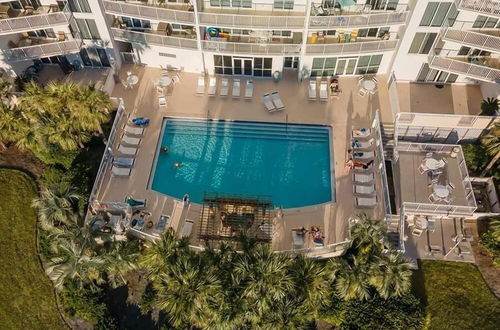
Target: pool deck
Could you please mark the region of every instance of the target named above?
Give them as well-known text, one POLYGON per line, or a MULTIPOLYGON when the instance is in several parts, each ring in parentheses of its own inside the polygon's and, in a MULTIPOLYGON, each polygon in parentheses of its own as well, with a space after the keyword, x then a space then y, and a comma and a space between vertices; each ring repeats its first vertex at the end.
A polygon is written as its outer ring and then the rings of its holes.
MULTIPOLYGON (((149 189, 151 175, 164 116, 271 122, 330 125, 333 129, 333 163, 335 175, 336 202, 294 209, 288 209, 278 212, 274 220, 272 245, 274 250, 287 251, 292 249, 292 229, 303 226, 307 228, 314 226, 320 227, 325 237, 325 244, 330 245, 348 241, 348 218, 362 211, 375 218, 381 218, 383 214, 383 203, 378 203, 374 209, 359 209, 355 207, 354 200, 352 176, 345 168, 345 164, 351 139, 352 128, 369 127, 374 117, 376 110, 380 109, 382 121, 391 122, 392 116, 385 76, 378 76, 379 85, 377 94, 362 97, 358 93, 358 77, 341 77, 338 82, 343 92, 338 98, 329 98, 327 102, 308 100, 308 81, 298 83, 295 71, 286 71, 282 80, 277 83, 269 79, 254 79, 254 89, 253 98, 249 99, 219 96, 219 85, 215 96, 196 96, 198 74, 180 73, 181 82, 174 85, 172 93, 167 96, 167 107, 159 107, 154 81, 160 78, 162 70, 148 67, 128 66, 121 69, 121 79, 125 78, 126 72, 130 71, 139 76, 139 83, 129 90, 119 84, 115 86, 112 96, 123 99, 128 117, 144 116, 151 119, 150 125, 145 130, 130 177, 117 177, 112 175, 109 168, 104 174, 104 179, 97 192, 97 199, 101 201, 124 201, 125 197, 144 198, 148 200, 147 210, 152 213, 151 218, 153 222, 158 221, 160 215, 172 215, 169 226, 180 232, 188 218, 194 222, 191 241, 193 245, 201 244, 196 238, 198 231, 197 223, 200 217, 201 205, 192 204, 185 209, 181 202, 172 198, 158 193, 149 189), (262 94, 278 90, 286 110, 276 113, 268 113, 265 109, 262 100, 262 94)), ((120 155, 117 151, 126 117, 120 124, 120 128, 113 146, 113 155, 120 155)), ((380 179, 375 170, 376 179, 377 201, 383 201, 380 179)), ((308 235, 304 248, 313 248, 313 241, 308 235)), ((316 253, 324 255, 332 251, 318 249, 316 253)), ((246 79, 242 78, 242 95, 246 79)))

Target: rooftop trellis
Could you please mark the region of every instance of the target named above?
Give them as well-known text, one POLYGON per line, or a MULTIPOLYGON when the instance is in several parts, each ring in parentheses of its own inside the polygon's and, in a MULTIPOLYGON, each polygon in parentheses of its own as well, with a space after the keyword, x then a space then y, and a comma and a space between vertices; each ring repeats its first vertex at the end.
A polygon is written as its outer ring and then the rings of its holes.
POLYGON ((239 233, 243 231, 253 236, 260 242, 271 242, 272 238, 272 220, 273 216, 272 203, 270 196, 250 196, 228 195, 217 193, 209 193, 205 192, 203 200, 203 206, 200 218, 200 223, 198 239, 208 241, 236 241, 239 233))

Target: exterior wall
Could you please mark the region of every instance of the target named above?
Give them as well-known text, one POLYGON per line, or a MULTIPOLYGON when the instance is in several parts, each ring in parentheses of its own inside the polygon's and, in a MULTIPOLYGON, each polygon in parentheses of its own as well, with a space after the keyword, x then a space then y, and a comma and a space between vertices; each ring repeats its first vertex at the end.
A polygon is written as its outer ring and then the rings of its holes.
POLYGON ((203 71, 203 61, 201 52, 196 50, 188 50, 176 48, 172 48, 150 45, 146 47, 136 44, 134 44, 134 51, 138 65, 139 64, 155 67, 164 67, 171 66, 179 68, 183 68, 183 71, 199 73, 203 71), (171 55, 169 56, 161 56, 159 53, 171 55))

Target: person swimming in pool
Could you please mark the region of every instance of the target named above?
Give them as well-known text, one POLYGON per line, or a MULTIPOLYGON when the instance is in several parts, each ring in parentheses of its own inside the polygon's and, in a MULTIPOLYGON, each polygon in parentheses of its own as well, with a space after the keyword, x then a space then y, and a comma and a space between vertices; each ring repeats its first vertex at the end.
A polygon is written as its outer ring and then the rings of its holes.
POLYGON ((161 148, 161 152, 165 154, 168 154, 169 150, 170 149, 166 146, 162 146, 161 148))
POLYGON ((177 161, 175 162, 174 162, 173 166, 176 170, 177 169, 181 166, 181 162, 177 161))

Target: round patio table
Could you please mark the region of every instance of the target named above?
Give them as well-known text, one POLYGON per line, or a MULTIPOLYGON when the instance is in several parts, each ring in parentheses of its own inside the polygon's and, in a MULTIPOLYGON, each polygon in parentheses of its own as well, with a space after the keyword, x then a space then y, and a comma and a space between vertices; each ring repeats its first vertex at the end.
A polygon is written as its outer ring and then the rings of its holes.
POLYGON ((442 162, 437 160, 433 158, 425 158, 424 163, 427 168, 431 170, 436 170, 442 167, 444 167, 443 166, 442 162))
POLYGON ((362 82, 362 86, 366 91, 371 92, 375 91, 376 87, 376 85, 375 81, 374 81, 370 79, 366 80, 363 80, 362 82))
POLYGON ((172 80, 171 78, 167 76, 164 76, 158 80, 158 85, 162 87, 167 87, 171 85, 172 84, 172 80))
POLYGON ((433 188, 435 195, 441 198, 446 198, 448 197, 450 193, 449 189, 445 186, 441 185, 434 185, 433 188))
POLYGON ((127 77, 127 81, 126 79, 128 85, 132 86, 138 83, 139 81, 139 77, 136 75, 135 75, 132 74, 127 77))

